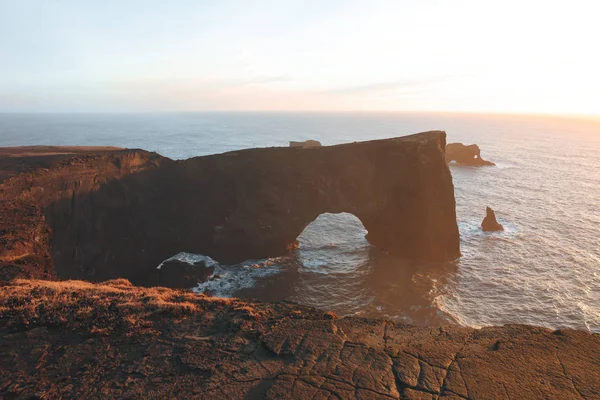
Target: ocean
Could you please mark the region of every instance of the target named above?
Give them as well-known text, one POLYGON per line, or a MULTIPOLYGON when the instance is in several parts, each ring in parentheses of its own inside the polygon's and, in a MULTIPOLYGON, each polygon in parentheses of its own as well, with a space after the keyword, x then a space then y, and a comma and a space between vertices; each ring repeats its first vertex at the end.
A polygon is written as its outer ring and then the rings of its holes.
MULTIPOLYGON (((290 256, 248 261, 238 265, 226 266, 216 263, 215 279, 200 285, 194 290, 220 296, 250 297, 265 300, 288 300, 345 315, 388 318, 407 323, 435 326, 454 324, 476 327, 518 323, 531 324, 554 328, 575 328, 600 333, 600 120, 533 116, 423 113, 215 113, 66 114, 0 114, 0 146, 39 145, 107 145, 152 150, 176 160, 252 147, 287 146, 290 140, 316 139, 326 145, 399 136, 434 129, 446 130, 448 142, 476 143, 480 146, 483 158, 497 163, 495 167, 470 167, 450 166, 454 182, 462 257, 452 263, 422 263, 391 257, 370 245, 364 237, 366 232, 360 221, 351 214, 322 214, 299 237, 300 247, 290 256), (487 206, 493 207, 505 232, 484 234, 479 227, 487 206)), ((183 253, 175 256, 184 260, 196 260, 205 256, 183 253)))

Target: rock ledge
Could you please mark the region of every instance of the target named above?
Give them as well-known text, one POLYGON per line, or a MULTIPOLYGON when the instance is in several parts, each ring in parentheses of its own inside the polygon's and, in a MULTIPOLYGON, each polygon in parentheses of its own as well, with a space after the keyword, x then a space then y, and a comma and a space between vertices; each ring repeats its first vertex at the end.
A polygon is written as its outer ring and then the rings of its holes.
POLYGON ((428 328, 403 325, 384 320, 350 318, 336 319, 334 315, 288 303, 265 303, 213 298, 165 288, 139 288, 122 279, 98 284, 75 281, 55 282, 28 280, 17 280, 0 288, 0 398, 75 398, 98 399, 112 398, 253 399, 328 398, 349 399, 528 399, 551 398, 555 399, 596 398, 600 397, 600 336, 568 329, 559 331, 518 325, 477 329, 453 327, 428 328))

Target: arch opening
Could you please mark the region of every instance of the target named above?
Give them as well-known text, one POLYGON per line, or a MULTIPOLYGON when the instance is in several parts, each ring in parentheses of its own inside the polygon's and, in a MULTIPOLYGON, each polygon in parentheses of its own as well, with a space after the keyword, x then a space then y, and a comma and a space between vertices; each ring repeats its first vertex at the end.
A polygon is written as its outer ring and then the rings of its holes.
POLYGON ((372 272, 375 265, 373 261, 373 247, 366 238, 367 230, 359 218, 353 214, 343 212, 341 213, 322 213, 309 224, 304 229, 297 238, 298 246, 293 253, 293 259, 297 269, 297 273, 286 298, 299 303, 326 309, 345 315, 358 312, 372 301, 372 293, 365 281, 372 272))
POLYGON ((431 306, 432 297, 444 289, 448 273, 447 263, 429 263, 398 258, 369 242, 366 237, 368 232, 363 221, 353 214, 343 213, 322 213, 306 226, 297 237, 298 246, 291 254, 288 263, 282 267, 282 274, 267 282, 262 293, 268 292, 271 299, 286 300, 334 312, 339 315, 394 316, 408 323, 420 323, 444 320, 437 313, 437 308, 431 306))
POLYGON ((306 227, 297 238, 298 246, 295 253, 301 265, 301 270, 326 274, 331 273, 335 274, 349 272, 364 264, 368 263, 370 250, 372 246, 366 238, 368 232, 359 218, 352 214, 344 213, 322 213, 306 227))

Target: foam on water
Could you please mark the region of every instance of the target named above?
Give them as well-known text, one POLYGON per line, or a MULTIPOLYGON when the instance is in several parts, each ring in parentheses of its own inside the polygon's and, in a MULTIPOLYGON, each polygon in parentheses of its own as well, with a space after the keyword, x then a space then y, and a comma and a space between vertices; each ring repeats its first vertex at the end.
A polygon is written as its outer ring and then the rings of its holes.
POLYGON ((212 275, 206 282, 200 283, 194 289, 195 292, 208 294, 219 297, 232 297, 241 289, 246 289, 253 288, 259 280, 280 272, 280 268, 276 263, 278 259, 268 259, 264 260, 248 261, 244 263, 235 265, 223 266, 217 263, 212 275))
POLYGON ((184 252, 180 252, 164 261, 156 268, 160 269, 165 262, 172 260, 182 261, 193 265, 200 262, 209 267, 214 267, 213 273, 206 282, 199 283, 193 290, 198 293, 204 293, 219 297, 232 297, 238 290, 246 288, 253 288, 258 280, 280 272, 280 267, 276 264, 280 261, 276 258, 260 260, 249 260, 241 264, 224 266, 210 257, 205 255, 184 252))
POLYGON ((208 267, 218 267, 219 263, 208 256, 185 252, 181 252, 165 260, 160 264, 158 265, 157 269, 161 269, 164 263, 173 260, 185 262, 189 264, 202 263, 208 267))

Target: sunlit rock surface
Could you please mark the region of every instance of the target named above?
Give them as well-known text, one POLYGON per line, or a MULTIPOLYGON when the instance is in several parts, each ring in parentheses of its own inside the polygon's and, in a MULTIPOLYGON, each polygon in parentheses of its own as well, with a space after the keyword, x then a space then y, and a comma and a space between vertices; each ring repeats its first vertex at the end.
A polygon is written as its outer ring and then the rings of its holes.
POLYGON ((123 279, 96 285, 75 281, 57 282, 18 280, 0 288, 0 398, 65 398, 98 399, 114 398, 251 399, 441 399, 594 399, 600 397, 600 336, 572 330, 557 331, 520 325, 474 329, 445 326, 426 328, 395 324, 389 321, 352 318, 336 319, 334 315, 288 303, 265 303, 213 298, 165 288, 138 288, 123 279))

